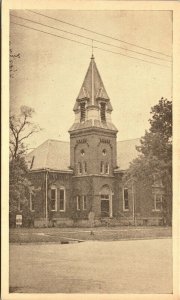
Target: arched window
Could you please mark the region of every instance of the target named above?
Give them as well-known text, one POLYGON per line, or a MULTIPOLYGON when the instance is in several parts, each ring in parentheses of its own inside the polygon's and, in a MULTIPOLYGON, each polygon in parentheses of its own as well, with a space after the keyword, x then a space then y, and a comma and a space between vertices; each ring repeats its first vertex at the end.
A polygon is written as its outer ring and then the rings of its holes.
POLYGON ((84 163, 84 173, 87 173, 87 164, 85 160, 84 163))
POLYGON ((82 174, 82 167, 81 162, 78 162, 78 173, 81 174, 82 174))
POLYGON ((100 105, 100 111, 101 121, 104 122, 106 121, 106 104, 102 102, 100 105))
POLYGON ((100 195, 101 211, 101 216, 104 217, 111 217, 113 216, 113 212, 112 197, 112 192, 109 186, 108 185, 104 185, 101 189, 100 191, 100 195))
POLYGON ((108 174, 109 174, 109 163, 106 163, 105 168, 105 173, 108 174))
POLYGON ((83 210, 86 210, 87 208, 87 198, 85 194, 83 197, 83 210))
POLYGON ((101 161, 100 166, 100 173, 103 174, 104 172, 104 165, 103 161, 101 161))

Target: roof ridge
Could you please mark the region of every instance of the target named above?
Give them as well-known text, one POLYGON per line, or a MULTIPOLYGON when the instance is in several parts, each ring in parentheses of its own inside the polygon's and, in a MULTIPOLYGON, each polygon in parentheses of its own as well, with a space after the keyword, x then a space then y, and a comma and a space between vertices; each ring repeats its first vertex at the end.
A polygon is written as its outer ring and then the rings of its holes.
POLYGON ((97 72, 101 82, 102 86, 101 88, 104 88, 105 93, 106 93, 109 100, 110 100, 109 96, 107 92, 103 81, 100 74, 99 69, 98 69, 95 61, 94 61, 96 69, 97 72))
POLYGON ((123 140, 117 141, 117 143, 120 142, 130 141, 135 140, 140 140, 142 138, 138 137, 140 138, 135 138, 123 140))
POLYGON ((64 141, 56 139, 49 139, 46 141, 54 141, 58 142, 69 143, 69 141, 64 141))

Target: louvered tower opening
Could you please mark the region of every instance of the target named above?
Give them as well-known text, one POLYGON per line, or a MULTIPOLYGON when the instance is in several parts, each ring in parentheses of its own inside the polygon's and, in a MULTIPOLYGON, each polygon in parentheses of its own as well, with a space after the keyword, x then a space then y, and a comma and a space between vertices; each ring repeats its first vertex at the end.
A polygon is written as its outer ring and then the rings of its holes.
POLYGON ((85 103, 84 102, 80 104, 80 120, 81 122, 85 121, 85 103))
POLYGON ((100 109, 101 121, 104 122, 106 121, 106 104, 105 103, 101 103, 100 105, 100 109))

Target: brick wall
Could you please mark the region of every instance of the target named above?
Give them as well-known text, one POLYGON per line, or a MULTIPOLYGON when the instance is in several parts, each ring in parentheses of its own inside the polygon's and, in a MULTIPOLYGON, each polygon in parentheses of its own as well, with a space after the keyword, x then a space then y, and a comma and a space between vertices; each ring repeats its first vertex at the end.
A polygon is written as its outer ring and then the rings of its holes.
POLYGON ((113 132, 104 132, 99 129, 95 131, 91 129, 90 133, 85 131, 76 133, 71 133, 70 144, 70 162, 71 166, 74 170, 77 176, 77 166, 78 162, 87 161, 87 170, 88 174, 100 174, 100 161, 109 162, 110 166, 110 174, 113 175, 113 169, 117 166, 116 155, 116 133, 112 131, 113 132), (106 149, 106 154, 104 157, 101 150, 106 149), (81 150, 84 150, 85 153, 83 157, 81 154, 81 150))

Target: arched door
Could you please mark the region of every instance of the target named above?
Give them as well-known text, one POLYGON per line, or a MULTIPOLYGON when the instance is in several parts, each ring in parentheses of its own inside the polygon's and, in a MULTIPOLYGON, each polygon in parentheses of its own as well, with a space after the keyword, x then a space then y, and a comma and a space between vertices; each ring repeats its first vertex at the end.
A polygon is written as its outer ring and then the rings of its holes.
POLYGON ((106 185, 104 186, 103 186, 100 192, 101 209, 101 217, 112 217, 112 193, 110 188, 108 188, 110 187, 106 185))

